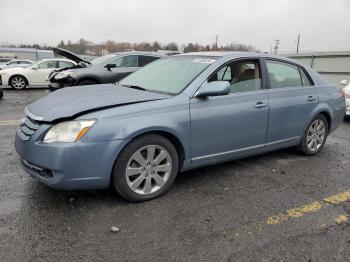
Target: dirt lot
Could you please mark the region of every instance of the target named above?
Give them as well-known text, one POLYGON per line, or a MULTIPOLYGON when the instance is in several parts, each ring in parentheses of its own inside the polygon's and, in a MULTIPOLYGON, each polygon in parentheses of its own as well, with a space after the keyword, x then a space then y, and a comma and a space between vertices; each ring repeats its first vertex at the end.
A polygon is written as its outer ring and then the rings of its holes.
POLYGON ((21 169, 13 144, 15 130, 27 104, 47 94, 44 90, 28 90, 21 92, 5 90, 4 99, 0 101, 0 261, 328 261, 350 261, 350 121, 346 121, 337 131, 330 136, 323 152, 316 157, 306 157, 291 149, 285 150, 215 166, 199 169, 181 174, 168 194, 158 199, 146 203, 132 204, 123 200, 111 190, 66 192, 53 190, 33 180, 21 169), (116 233, 111 232, 111 226, 118 226, 121 230, 116 233))

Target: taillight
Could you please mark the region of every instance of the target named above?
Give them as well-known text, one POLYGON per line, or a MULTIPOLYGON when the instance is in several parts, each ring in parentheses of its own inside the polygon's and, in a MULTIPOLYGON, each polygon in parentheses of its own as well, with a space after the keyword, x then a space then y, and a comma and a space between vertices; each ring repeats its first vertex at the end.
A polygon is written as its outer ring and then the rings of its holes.
POLYGON ((344 88, 340 88, 339 91, 341 96, 345 98, 345 88, 343 87, 344 88))

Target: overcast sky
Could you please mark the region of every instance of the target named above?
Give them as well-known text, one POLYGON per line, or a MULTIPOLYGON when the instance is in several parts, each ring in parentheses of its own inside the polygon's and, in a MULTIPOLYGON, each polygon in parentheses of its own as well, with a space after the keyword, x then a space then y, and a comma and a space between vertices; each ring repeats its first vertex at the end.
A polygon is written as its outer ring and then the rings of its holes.
POLYGON ((215 35, 219 35, 219 45, 233 42, 251 44, 263 51, 269 51, 275 39, 280 39, 280 51, 288 51, 295 50, 297 35, 301 34, 300 50, 350 50, 350 0, 344 0, 218 0, 214 1, 200 0, 51 0, 1 0, 0 7, 1 12, 0 19, 1 30, 0 42, 17 43, 35 43, 57 45, 60 40, 70 40, 75 41, 82 38, 98 43, 108 40, 136 42, 157 40, 164 43, 174 41, 180 44, 191 42, 205 44, 214 43, 215 35))

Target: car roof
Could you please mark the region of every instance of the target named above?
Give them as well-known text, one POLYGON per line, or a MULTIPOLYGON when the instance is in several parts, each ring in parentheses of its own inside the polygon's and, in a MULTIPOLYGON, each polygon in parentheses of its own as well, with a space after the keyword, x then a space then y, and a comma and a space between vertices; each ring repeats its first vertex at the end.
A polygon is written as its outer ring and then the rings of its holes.
POLYGON ((13 59, 10 61, 30 61, 32 60, 24 59, 13 59))
POLYGON ((119 52, 111 53, 111 55, 144 55, 160 57, 167 57, 167 55, 158 53, 157 52, 153 52, 137 51, 127 51, 123 52, 119 52))
POLYGON ((176 57, 181 56, 189 56, 208 57, 225 58, 230 59, 248 57, 255 57, 270 58, 282 60, 292 62, 297 64, 301 64, 299 62, 289 58, 282 56, 266 53, 253 52, 233 51, 211 51, 207 52, 195 52, 185 53, 177 55, 175 55, 176 57))
POLYGON ((72 61, 72 60, 61 58, 53 58, 51 59, 42 59, 37 61, 72 61))

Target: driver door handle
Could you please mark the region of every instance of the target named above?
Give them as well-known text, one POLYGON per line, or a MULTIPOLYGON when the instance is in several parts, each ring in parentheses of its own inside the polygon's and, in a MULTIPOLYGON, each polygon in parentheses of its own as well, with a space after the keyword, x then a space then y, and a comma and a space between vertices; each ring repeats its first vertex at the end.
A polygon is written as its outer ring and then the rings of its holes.
POLYGON ((254 108, 259 109, 267 107, 267 104, 266 104, 262 102, 257 102, 254 107, 254 108))
POLYGON ((308 96, 307 100, 308 102, 312 102, 317 100, 317 98, 313 96, 308 96))

